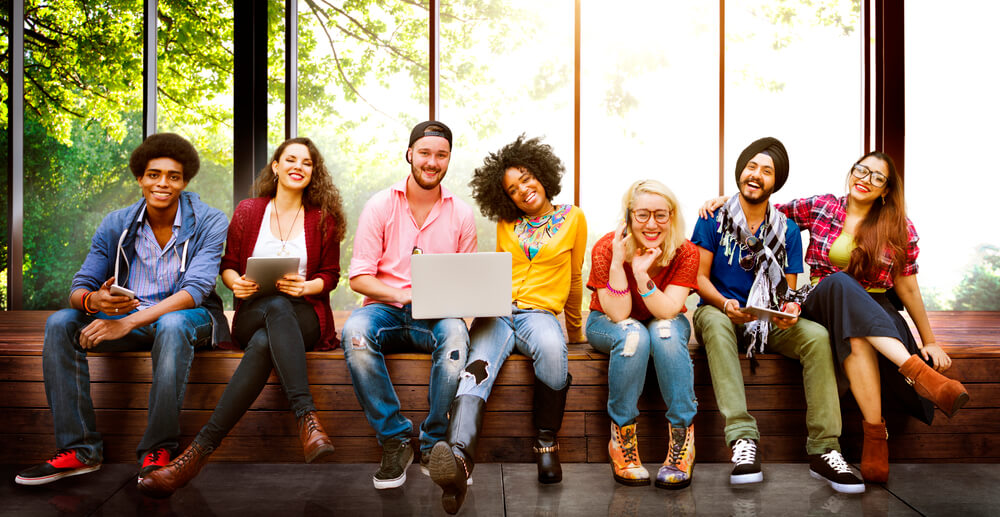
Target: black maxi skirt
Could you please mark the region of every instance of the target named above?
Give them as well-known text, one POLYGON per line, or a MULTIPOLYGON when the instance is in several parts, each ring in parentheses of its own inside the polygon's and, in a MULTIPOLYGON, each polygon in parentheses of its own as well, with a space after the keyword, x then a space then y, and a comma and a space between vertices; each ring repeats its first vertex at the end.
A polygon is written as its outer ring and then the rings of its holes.
MULTIPOLYGON (((821 280, 809 294, 802 307, 803 316, 826 327, 830 334, 830 342, 839 365, 851 354, 850 337, 878 336, 891 337, 900 340, 910 354, 920 354, 918 345, 905 320, 899 312, 903 307, 894 304, 888 293, 869 293, 851 276, 844 272, 838 272, 821 280)), ((877 354, 881 381, 883 413, 894 412, 906 413, 928 424, 932 422, 935 406, 929 401, 919 396, 898 371, 898 367, 881 354, 877 354)), ((898 298, 893 297, 898 305, 898 298)))

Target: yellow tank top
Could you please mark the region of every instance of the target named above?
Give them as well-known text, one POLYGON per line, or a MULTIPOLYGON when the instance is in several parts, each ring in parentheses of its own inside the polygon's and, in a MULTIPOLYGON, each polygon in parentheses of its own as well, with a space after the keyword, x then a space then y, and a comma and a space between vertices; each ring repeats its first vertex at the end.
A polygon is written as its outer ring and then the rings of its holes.
MULTIPOLYGON (((851 252, 857 247, 853 235, 846 232, 842 232, 833 243, 830 248, 828 257, 831 264, 842 270, 846 269, 849 265, 851 252)), ((883 293, 887 290, 883 288, 867 288, 866 291, 874 293, 883 293)), ((819 279, 814 276, 811 280, 814 285, 818 283, 819 279)))

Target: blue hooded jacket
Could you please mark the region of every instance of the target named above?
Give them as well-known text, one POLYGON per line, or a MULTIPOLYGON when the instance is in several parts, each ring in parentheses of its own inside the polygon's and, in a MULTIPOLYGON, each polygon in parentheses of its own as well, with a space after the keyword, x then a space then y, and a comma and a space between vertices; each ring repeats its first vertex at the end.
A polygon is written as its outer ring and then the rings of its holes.
MULTIPOLYGON (((179 289, 187 291, 194 301, 196 307, 204 307, 209 310, 213 321, 213 346, 231 340, 228 323, 224 313, 221 300, 215 291, 215 286, 228 225, 227 218, 223 212, 202 202, 197 193, 182 191, 179 198, 182 222, 173 246, 181 258, 180 273, 178 279, 179 289)), ((139 212, 145 208, 145 199, 141 199, 133 205, 110 213, 102 221, 93 237, 90 250, 80 269, 73 277, 71 293, 78 289, 97 290, 109 278, 114 276, 118 284, 127 287, 129 276, 129 265, 136 259, 135 240, 143 221, 138 220, 139 212)))

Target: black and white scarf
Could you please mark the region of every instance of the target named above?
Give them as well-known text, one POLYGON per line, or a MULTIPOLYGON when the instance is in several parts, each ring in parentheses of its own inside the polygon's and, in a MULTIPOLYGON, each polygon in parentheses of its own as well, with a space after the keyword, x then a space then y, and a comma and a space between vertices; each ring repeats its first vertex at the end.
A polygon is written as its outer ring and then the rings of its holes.
MULTIPOLYGON (((784 301, 798 299, 802 294, 794 292, 790 293, 784 273, 787 262, 785 239, 787 224, 786 216, 769 205, 760 230, 761 238, 757 238, 750 230, 739 200, 739 193, 731 197, 717 213, 716 220, 720 223, 717 231, 722 234, 720 245, 731 266, 733 261, 752 261, 755 277, 747 301, 747 305, 778 310, 784 301)), ((763 353, 768 337, 770 322, 766 320, 754 320, 744 325, 744 335, 750 340, 746 356, 752 359, 755 347, 759 353, 763 353)))

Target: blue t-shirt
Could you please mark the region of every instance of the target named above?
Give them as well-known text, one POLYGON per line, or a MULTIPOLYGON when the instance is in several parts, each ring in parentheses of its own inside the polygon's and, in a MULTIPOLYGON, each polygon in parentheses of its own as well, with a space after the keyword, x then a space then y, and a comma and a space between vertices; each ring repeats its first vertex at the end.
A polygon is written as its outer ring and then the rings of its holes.
MULTIPOLYGON (((737 255, 732 256, 732 264, 720 246, 722 234, 717 232, 720 223, 715 220, 714 211, 710 219, 697 218, 691 241, 696 245, 714 254, 710 274, 711 282, 725 299, 737 299, 741 307, 746 305, 747 297, 752 286, 754 278, 753 272, 745 271, 739 264, 737 255)), ((788 266, 784 268, 785 273, 796 274, 803 272, 802 245, 799 228, 793 220, 787 218, 785 245, 788 266)), ((754 235, 760 238, 760 227, 754 235)), ((698 305, 705 304, 703 299, 698 305)))

